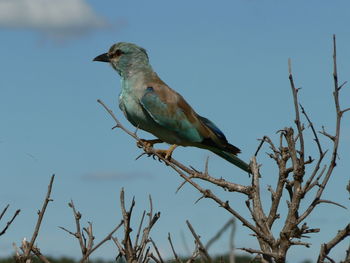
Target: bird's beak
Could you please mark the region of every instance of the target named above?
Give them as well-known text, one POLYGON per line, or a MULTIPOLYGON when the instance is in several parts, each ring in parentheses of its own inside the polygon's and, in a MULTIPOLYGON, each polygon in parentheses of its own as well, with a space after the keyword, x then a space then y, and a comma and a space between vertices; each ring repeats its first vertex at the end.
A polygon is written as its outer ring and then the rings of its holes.
POLYGON ((94 58, 93 61, 107 62, 111 62, 110 61, 108 54, 109 53, 105 53, 103 54, 102 54, 94 58))

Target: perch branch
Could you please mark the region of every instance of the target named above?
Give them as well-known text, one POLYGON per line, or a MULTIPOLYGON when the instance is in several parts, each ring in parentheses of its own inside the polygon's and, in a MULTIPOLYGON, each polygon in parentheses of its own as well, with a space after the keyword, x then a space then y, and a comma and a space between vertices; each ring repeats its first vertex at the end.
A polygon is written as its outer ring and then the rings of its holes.
MULTIPOLYGON (((189 168, 172 158, 169 160, 165 158, 154 149, 146 146, 143 141, 138 138, 138 137, 123 126, 115 116, 112 110, 111 110, 100 100, 97 101, 100 103, 112 117, 116 122, 119 128, 121 129, 138 141, 139 144, 143 145, 143 148, 146 154, 156 156, 160 160, 177 172, 185 181, 189 183, 205 196, 205 197, 213 200, 237 218, 246 226, 254 232, 263 239, 265 239, 264 234, 260 231, 246 219, 242 216, 230 206, 228 202, 225 202, 220 199, 209 190, 203 188, 193 181, 190 177, 194 175, 196 172, 189 168), (183 172, 187 173, 191 176, 186 176, 183 172)), ((231 183, 233 187, 232 190, 233 191, 241 192, 246 194, 250 194, 250 187, 242 186, 232 183, 231 183)), ((202 176, 197 174, 198 178, 202 176)))

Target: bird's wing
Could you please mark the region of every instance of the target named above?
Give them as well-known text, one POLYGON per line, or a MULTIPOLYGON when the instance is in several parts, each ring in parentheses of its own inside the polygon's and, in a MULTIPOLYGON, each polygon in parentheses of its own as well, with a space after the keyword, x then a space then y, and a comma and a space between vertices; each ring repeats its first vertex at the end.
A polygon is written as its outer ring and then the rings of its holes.
POLYGON ((196 143, 225 150, 235 154, 239 153, 239 149, 228 143, 224 135, 214 123, 207 119, 198 115, 179 93, 176 92, 163 83, 156 83, 148 83, 145 93, 141 99, 141 105, 158 124, 178 134, 179 138, 183 139, 185 144, 192 143, 196 143))
POLYGON ((230 144, 220 129, 212 122, 208 119, 198 115, 185 100, 182 96, 171 89, 166 84, 153 83, 149 83, 146 88, 146 90, 140 101, 141 105, 148 113, 155 122, 172 132, 175 132, 182 141, 182 145, 191 145, 210 150, 245 171, 251 174, 250 166, 236 156, 240 151, 240 149, 230 144))
POLYGON ((164 84, 154 83, 149 83, 146 88, 144 95, 141 98, 140 102, 142 106, 156 123, 169 130, 178 134, 179 138, 189 142, 201 142, 203 139, 203 132, 199 128, 197 115, 180 94, 177 93, 164 84))

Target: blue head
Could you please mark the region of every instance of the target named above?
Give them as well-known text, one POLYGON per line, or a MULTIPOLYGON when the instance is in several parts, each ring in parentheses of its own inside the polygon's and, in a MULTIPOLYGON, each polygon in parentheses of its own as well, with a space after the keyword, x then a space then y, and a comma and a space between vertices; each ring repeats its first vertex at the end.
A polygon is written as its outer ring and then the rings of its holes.
POLYGON ((96 57, 93 61, 108 62, 122 77, 127 76, 140 69, 146 68, 150 68, 149 61, 147 53, 145 49, 136 45, 132 43, 123 42, 119 42, 111 46, 108 52, 100 55, 96 57))

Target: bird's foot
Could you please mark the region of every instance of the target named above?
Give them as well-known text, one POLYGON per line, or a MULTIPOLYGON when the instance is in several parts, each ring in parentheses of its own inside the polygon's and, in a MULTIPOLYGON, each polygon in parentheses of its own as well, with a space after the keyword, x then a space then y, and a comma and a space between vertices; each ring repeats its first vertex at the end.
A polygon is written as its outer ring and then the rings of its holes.
POLYGON ((178 145, 174 144, 167 150, 159 149, 155 150, 157 154, 158 154, 162 155, 165 159, 170 160, 173 152, 178 145))
POLYGON ((142 148, 148 149, 149 148, 153 148, 153 145, 157 143, 162 143, 163 141, 159 139, 148 140, 140 139, 141 140, 137 141, 137 147, 142 148))

